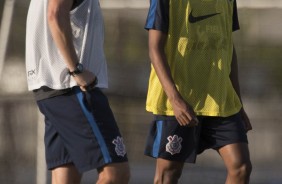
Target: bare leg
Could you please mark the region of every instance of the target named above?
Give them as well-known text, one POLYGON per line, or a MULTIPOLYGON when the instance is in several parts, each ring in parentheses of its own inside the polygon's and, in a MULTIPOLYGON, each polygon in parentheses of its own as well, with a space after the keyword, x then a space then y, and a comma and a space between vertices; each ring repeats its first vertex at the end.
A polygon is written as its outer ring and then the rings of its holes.
POLYGON ((227 169, 228 175, 227 174, 226 184, 248 184, 252 168, 252 165, 250 159, 248 145, 245 143, 238 143, 234 144, 226 145, 218 150, 224 162, 227 169))
POLYGON ((77 170, 74 165, 70 164, 67 164, 69 165, 66 165, 56 168, 52 170, 52 184, 79 184, 81 179, 81 175, 77 170))
POLYGON ((96 184, 127 184, 129 183, 130 173, 129 166, 127 162, 122 162, 124 163, 116 163, 107 165, 102 168, 98 169, 99 178, 96 184))
POLYGON ((158 157, 156 165, 156 169, 154 181, 154 184, 177 184, 182 172, 183 167, 184 163, 183 162, 179 162, 171 161, 159 158, 158 157))

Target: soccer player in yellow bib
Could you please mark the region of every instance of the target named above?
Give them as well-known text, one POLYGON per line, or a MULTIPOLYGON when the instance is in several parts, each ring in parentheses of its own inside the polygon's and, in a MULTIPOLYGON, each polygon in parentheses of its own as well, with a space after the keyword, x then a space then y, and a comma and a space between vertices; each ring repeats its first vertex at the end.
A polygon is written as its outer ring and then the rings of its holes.
POLYGON ((211 148, 217 151, 222 158, 227 169, 226 184, 243 184, 248 183, 252 167, 249 154, 247 132, 252 129, 249 119, 243 107, 240 92, 236 52, 233 43, 232 32, 239 29, 236 0, 151 0, 145 28, 149 31, 149 54, 152 65, 149 82, 146 109, 154 114, 154 118, 148 138, 145 151, 146 155, 156 158, 156 170, 154 184, 176 184, 181 175, 184 163, 195 163, 197 154, 211 148))

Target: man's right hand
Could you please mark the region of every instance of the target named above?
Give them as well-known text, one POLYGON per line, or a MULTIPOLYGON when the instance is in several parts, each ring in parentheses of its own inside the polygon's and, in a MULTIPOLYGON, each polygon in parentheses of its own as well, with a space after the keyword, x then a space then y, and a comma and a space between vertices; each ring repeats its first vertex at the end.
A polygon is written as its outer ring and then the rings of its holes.
MULTIPOLYGON (((84 70, 82 73, 78 74, 73 77, 74 79, 80 87, 82 91, 87 91, 89 85, 90 85, 95 81, 96 77, 93 73, 87 70, 84 70)), ((93 87, 95 87, 94 85, 93 87)))
POLYGON ((172 105, 174 112, 175 116, 177 120, 181 126, 185 126, 192 127, 197 126, 199 122, 195 113, 192 107, 181 97, 178 97, 170 101, 172 105))

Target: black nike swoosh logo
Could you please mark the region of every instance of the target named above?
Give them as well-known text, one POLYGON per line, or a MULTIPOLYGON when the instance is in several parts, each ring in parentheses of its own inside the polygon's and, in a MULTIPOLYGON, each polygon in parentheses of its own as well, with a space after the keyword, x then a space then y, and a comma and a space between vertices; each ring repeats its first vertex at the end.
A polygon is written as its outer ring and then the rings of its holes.
POLYGON ((189 15, 189 22, 191 23, 195 23, 206 19, 214 16, 220 14, 220 13, 209 14, 207 15, 200 16, 194 17, 192 13, 192 10, 189 15))

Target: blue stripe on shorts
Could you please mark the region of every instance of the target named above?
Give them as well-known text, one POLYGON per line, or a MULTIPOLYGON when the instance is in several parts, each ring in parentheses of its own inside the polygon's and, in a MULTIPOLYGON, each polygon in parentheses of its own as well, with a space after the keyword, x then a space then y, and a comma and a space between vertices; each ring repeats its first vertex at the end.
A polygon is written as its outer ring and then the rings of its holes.
POLYGON ((112 160, 108 151, 106 144, 94 118, 93 115, 87 108, 83 102, 84 95, 83 93, 85 92, 80 91, 77 87, 75 90, 76 95, 84 113, 93 131, 95 136, 96 136, 98 143, 100 146, 104 159, 105 163, 109 163, 113 161, 112 160))
POLYGON ((159 153, 160 146, 161 142, 161 138, 163 125, 162 121, 158 121, 156 122, 157 128, 157 135, 154 142, 153 147, 153 155, 154 157, 158 157, 159 153))

